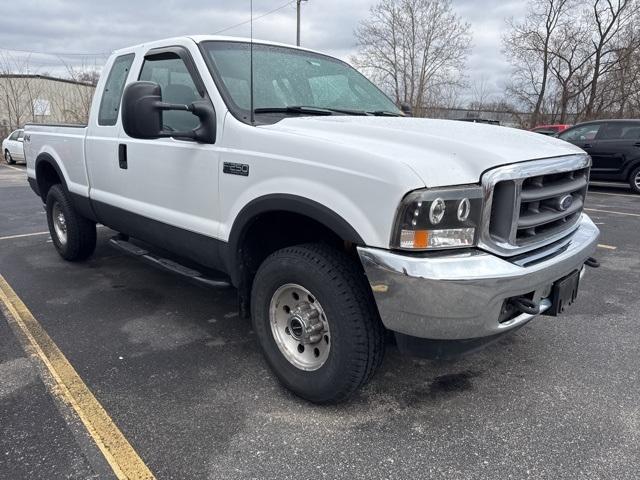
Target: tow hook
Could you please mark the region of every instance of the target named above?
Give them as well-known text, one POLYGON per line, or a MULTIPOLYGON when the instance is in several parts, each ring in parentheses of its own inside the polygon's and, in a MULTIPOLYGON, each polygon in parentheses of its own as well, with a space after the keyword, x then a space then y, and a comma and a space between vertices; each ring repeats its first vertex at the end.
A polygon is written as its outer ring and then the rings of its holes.
POLYGON ((585 261, 585 265, 586 265, 593 268, 599 268, 600 266, 600 264, 598 260, 597 261, 594 257, 590 257, 585 261))
POLYGON ((531 315, 538 315, 540 312, 540 305, 529 299, 525 297, 518 297, 510 299, 510 302, 516 309, 523 313, 531 315))

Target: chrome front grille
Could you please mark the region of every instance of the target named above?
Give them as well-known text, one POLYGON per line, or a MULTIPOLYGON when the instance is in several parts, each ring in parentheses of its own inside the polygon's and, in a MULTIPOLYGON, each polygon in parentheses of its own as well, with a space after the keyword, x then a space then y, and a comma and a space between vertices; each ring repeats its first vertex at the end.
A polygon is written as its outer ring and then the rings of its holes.
POLYGON ((485 198, 485 207, 480 243, 484 248, 502 255, 514 255, 543 246, 558 240, 569 234, 577 224, 583 209, 588 183, 590 160, 588 155, 574 155, 521 163, 497 168, 486 173, 482 180, 485 198))

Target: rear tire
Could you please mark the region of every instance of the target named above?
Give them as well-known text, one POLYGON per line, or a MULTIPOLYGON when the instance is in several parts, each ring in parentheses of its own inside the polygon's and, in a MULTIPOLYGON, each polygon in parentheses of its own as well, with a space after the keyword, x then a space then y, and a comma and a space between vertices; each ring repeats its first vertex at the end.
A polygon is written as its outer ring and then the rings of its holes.
POLYGON ((13 159, 9 151, 7 150, 5 150, 4 154, 5 162, 10 165, 12 165, 16 163, 13 159))
POLYGON ((78 214, 69 198, 68 194, 62 185, 57 184, 51 187, 48 192, 46 202, 46 213, 50 234, 54 245, 61 256, 67 261, 81 261, 91 256, 96 246, 96 224, 78 214))
POLYGON ((629 182, 630 184, 631 190, 637 194, 640 194, 640 166, 633 170, 629 178, 629 182))
POLYGON ((380 320, 369 285, 364 274, 353 259, 342 252, 322 244, 307 244, 282 249, 269 256, 259 268, 253 283, 251 299, 252 322, 266 360, 282 384, 299 396, 315 403, 337 403, 345 400, 370 379, 382 361, 384 350, 384 328, 380 320), (303 331, 311 332, 309 337, 300 339, 303 331), (299 314, 303 321, 303 328, 296 322, 299 314))

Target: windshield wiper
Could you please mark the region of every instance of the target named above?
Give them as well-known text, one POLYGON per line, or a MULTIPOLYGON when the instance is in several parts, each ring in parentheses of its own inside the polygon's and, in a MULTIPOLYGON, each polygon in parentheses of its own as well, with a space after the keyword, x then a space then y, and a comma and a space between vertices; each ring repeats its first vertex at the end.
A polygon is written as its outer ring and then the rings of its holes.
POLYGON ((331 108, 325 107, 325 109, 330 111, 332 112, 358 116, 365 116, 369 115, 369 113, 365 111, 361 110, 343 109, 335 108, 331 108))
POLYGON ((365 113, 375 116, 388 116, 399 117, 404 116, 396 112, 379 110, 377 111, 370 111, 365 113))
POLYGON ((263 113, 293 113, 297 114, 320 115, 332 115, 333 113, 331 110, 322 108, 315 107, 299 106, 288 106, 284 107, 266 107, 258 108, 254 109, 254 113, 258 114, 263 113))
POLYGON ((346 109, 308 106, 303 106, 295 105, 297 106, 275 107, 263 107, 254 109, 254 113, 258 114, 265 113, 286 113, 316 115, 324 116, 331 115, 335 113, 358 116, 401 116, 403 115, 390 111, 370 111, 346 109))

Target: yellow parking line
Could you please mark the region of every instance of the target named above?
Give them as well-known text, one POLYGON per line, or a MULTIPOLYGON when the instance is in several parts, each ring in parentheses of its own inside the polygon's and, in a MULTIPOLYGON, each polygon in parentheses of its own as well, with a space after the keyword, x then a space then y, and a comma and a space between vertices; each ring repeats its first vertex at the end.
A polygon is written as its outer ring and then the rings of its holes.
POLYGON ((3 277, 0 274, 0 306, 5 313, 7 318, 24 335, 32 352, 46 367, 51 374, 55 383, 51 392, 73 408, 112 469, 118 479, 154 479, 154 476, 77 373, 73 367, 3 277))
POLYGON ((615 214, 629 216, 640 217, 640 214, 621 212, 613 211, 596 209, 590 208, 584 208, 584 210, 588 211, 599 212, 615 214))

